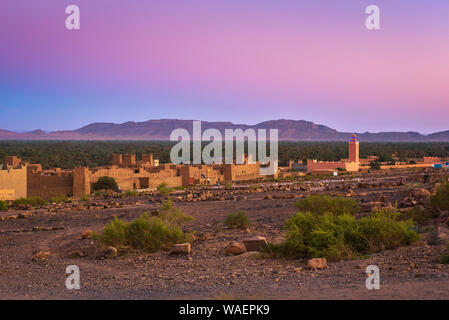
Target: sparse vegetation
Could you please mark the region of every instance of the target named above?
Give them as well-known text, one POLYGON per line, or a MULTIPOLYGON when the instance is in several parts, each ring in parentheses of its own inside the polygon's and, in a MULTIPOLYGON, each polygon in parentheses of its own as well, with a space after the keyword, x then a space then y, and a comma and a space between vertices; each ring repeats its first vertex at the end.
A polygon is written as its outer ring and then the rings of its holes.
POLYGON ((88 195, 84 195, 80 197, 80 201, 87 202, 89 200, 90 196, 88 195))
POLYGON ((29 205, 33 207, 41 207, 47 204, 47 201, 46 201, 40 197, 36 196, 35 197, 21 198, 17 199, 13 201, 13 206, 16 207, 24 205, 29 205))
POLYGON ((172 188, 169 188, 167 183, 166 182, 162 182, 157 188, 157 189, 162 196, 164 196, 168 195, 173 191, 172 188))
POLYGON ((449 210, 449 183, 444 183, 438 187, 436 194, 431 197, 431 205, 436 208, 443 210, 449 210))
POLYGON ((413 207, 405 211, 402 211, 400 217, 401 220, 413 220, 418 226, 422 227, 426 225, 433 216, 434 218, 434 213, 429 210, 422 210, 418 207, 413 207))
POLYGON ((49 200, 50 202, 59 203, 68 203, 70 201, 68 197, 65 195, 58 195, 60 196, 50 197, 49 200))
POLYGON ((295 203, 295 207, 301 212, 309 212, 316 215, 321 215, 328 212, 331 212, 336 215, 347 214, 351 215, 356 213, 360 210, 360 206, 358 202, 352 199, 347 198, 343 197, 330 197, 326 195, 316 195, 314 196, 308 196, 300 200, 295 203))
POLYGON ((147 213, 145 213, 135 220, 131 222, 127 222, 115 218, 112 222, 105 226, 101 235, 94 234, 94 239, 103 244, 118 247, 130 247, 148 252, 153 252, 170 249, 173 244, 179 243, 192 242, 192 234, 182 232, 181 225, 185 222, 194 219, 187 215, 183 214, 180 210, 173 207, 171 202, 167 201, 160 207, 160 216, 151 216, 147 213))
MULTIPOLYGON (((441 256, 440 261, 440 263, 445 264, 449 264, 449 254, 444 254, 446 255, 441 256)), ((447 244, 447 250, 449 250, 449 241, 447 244)))
POLYGON ((114 178, 106 176, 102 176, 104 177, 100 177, 97 181, 93 186, 94 190, 110 190, 115 191, 119 190, 118 185, 114 178))
POLYGON ((371 215, 357 219, 352 215, 347 213, 339 214, 328 212, 321 215, 316 215, 310 212, 298 212, 286 221, 286 239, 284 243, 278 245, 270 244, 268 250, 274 255, 295 258, 325 257, 329 260, 334 261, 345 259, 353 259, 368 254, 388 249, 395 249, 400 246, 409 245, 419 239, 419 235, 413 229, 414 224, 412 220, 400 220, 400 213, 395 210, 381 210, 371 215))
POLYGON ((129 197, 133 197, 140 196, 140 193, 138 191, 134 190, 127 190, 125 194, 125 196, 129 197))
POLYGON ((183 213, 179 208, 174 207, 172 202, 169 198, 168 200, 164 201, 160 207, 159 209, 159 213, 158 217, 167 222, 172 223, 179 225, 181 225, 187 222, 195 220, 194 219, 194 218, 188 215, 183 213))
POLYGON ((240 229, 246 229, 250 226, 250 222, 248 217, 246 213, 240 210, 235 213, 231 213, 226 217, 225 222, 225 223, 228 227, 240 229))
POLYGON ((8 210, 9 207, 6 201, 0 200, 0 211, 4 211, 8 210))

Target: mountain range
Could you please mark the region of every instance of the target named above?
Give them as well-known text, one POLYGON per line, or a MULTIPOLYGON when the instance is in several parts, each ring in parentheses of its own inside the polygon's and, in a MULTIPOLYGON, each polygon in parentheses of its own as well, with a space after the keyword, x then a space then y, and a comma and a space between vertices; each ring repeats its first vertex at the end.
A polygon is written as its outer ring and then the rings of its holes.
MULTIPOLYGON (((0 129, 0 140, 168 140, 172 131, 178 128, 182 128, 192 132, 192 120, 163 119, 159 120, 150 120, 143 122, 135 122, 131 121, 119 124, 111 123, 93 123, 75 130, 66 130, 46 132, 41 129, 28 132, 16 132, 0 129)), ((249 128, 258 129, 279 129, 279 140, 292 141, 348 141, 353 133, 341 132, 324 125, 319 125, 312 122, 301 120, 289 120, 281 119, 262 122, 255 125, 237 124, 230 122, 211 122, 205 121, 201 122, 202 131, 211 128, 217 129, 224 134, 224 129, 233 129, 240 128, 244 130, 249 128)), ((426 135, 416 132, 384 132, 374 133, 366 132, 357 134, 359 140, 368 142, 372 141, 387 142, 416 142, 449 141, 449 130, 426 135)))

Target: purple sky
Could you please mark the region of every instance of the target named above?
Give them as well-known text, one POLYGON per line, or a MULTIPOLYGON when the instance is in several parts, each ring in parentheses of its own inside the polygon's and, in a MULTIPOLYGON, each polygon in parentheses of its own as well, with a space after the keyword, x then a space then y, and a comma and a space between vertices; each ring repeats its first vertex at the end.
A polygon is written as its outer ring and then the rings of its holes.
POLYGON ((403 131, 414 130, 426 133, 449 130, 449 0, 398 0, 392 1, 366 0, 260 0, 256 2, 247 0, 173 0, 169 1, 113 0, 1 0, 0 8, 0 128, 12 130, 55 129, 74 129, 93 122, 120 122, 167 118, 195 119, 253 124, 262 121, 281 118, 307 120, 327 125, 341 131, 403 131), (71 4, 79 5, 81 12, 81 30, 69 31, 65 29, 65 7, 71 4), (372 4, 379 5, 381 12, 381 31, 368 31, 365 27, 365 8, 372 4))

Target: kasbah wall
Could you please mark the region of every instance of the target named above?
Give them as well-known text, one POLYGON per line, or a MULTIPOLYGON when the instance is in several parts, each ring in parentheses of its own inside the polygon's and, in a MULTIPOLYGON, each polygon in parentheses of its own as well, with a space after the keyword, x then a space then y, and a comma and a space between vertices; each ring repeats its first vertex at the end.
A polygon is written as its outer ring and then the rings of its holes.
POLYGON ((27 197, 27 170, 26 166, 19 166, 15 167, 1 168, 0 171, 0 200, 11 200, 16 199, 22 197, 27 197))
POLYGON ((121 190, 135 190, 155 188, 164 182, 170 187, 186 186, 194 184, 215 184, 219 182, 245 181, 260 179, 260 163, 249 164, 246 158, 244 164, 204 165, 182 165, 168 164, 156 165, 152 155, 142 155, 142 161, 136 162, 135 155, 120 155, 113 155, 113 162, 112 166, 89 168, 84 167, 71 170, 54 169, 42 170, 41 165, 37 164, 22 163, 20 158, 13 156, 6 159, 6 166, 0 170, 0 199, 13 200, 22 197, 38 196, 45 198, 61 195, 80 197, 91 193, 93 185, 100 177, 107 176, 115 179, 121 190))

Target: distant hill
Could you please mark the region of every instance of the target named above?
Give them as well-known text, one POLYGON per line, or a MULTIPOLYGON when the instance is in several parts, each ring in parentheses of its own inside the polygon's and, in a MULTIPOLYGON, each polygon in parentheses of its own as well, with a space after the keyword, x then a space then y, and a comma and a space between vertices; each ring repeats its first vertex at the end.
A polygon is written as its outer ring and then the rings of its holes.
MULTIPOLYGON (((127 122, 119 124, 111 123, 93 123, 78 129, 48 132, 37 130, 19 133, 0 129, 0 140, 7 140, 169 140, 170 133, 175 129, 182 128, 192 132, 192 120, 163 119, 159 120, 150 120, 143 122, 127 122)), ((308 121, 300 120, 287 120, 281 119, 262 122, 255 125, 237 124, 229 122, 212 122, 202 121, 202 131, 212 127, 223 133, 225 129, 233 129, 240 128, 244 130, 249 128, 260 129, 279 129, 279 139, 291 141, 346 141, 350 138, 352 133, 340 132, 324 125, 318 125, 308 121)), ((449 141, 449 130, 426 135, 415 132, 402 132, 358 133, 359 141, 400 142, 449 141)))

